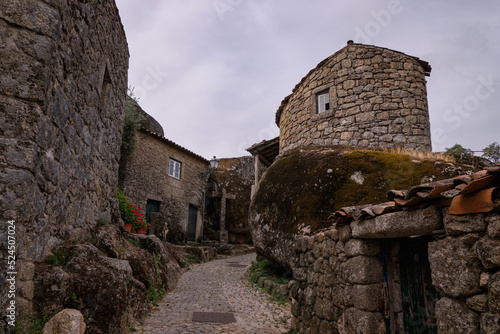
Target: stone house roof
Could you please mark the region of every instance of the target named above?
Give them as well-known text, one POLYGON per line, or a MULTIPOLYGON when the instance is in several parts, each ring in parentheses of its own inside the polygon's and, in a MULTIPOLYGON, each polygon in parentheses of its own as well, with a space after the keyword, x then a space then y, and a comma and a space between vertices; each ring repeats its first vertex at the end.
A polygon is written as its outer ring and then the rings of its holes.
POLYGON ((408 190, 390 190, 387 196, 388 202, 377 204, 373 204, 344 207, 332 214, 328 220, 334 224, 344 224, 354 220, 368 219, 396 211, 406 211, 420 209, 433 205, 437 207, 450 207, 450 214, 456 215, 478 213, 485 213, 500 209, 500 163, 470 175, 464 175, 439 181, 417 185, 408 190))
POLYGON ((266 165, 266 166, 270 166, 279 153, 279 136, 269 140, 264 140, 259 143, 257 143, 246 149, 249 152, 253 155, 257 155, 266 165))
POLYGON ((292 90, 292 93, 285 97, 282 101, 275 115, 275 121, 279 128, 281 115, 288 102, 291 97, 305 80, 314 72, 322 66, 344 50, 347 46, 352 45, 364 45, 378 48, 387 50, 407 56, 413 58, 418 61, 423 68, 426 76, 430 76, 432 68, 428 62, 420 59, 417 57, 408 55, 402 52, 395 50, 387 48, 380 47, 373 45, 368 45, 360 43, 353 43, 352 41, 348 41, 346 46, 320 62, 316 67, 310 70, 292 90))
POLYGON ((142 127, 138 130, 169 145, 185 153, 194 157, 203 162, 210 163, 209 160, 208 160, 201 156, 181 146, 159 134, 155 132, 153 132, 143 127, 142 127))

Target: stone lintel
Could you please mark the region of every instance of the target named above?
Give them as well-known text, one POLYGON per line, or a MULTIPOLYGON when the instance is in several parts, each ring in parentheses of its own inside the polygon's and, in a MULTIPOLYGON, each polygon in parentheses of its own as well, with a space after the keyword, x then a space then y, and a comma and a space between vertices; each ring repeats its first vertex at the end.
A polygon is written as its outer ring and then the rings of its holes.
POLYGON ((440 211, 434 205, 427 208, 413 211, 402 211, 386 214, 370 219, 351 222, 351 228, 353 237, 363 239, 396 238, 407 237, 419 235, 427 235, 436 230, 443 229, 443 225, 440 211))

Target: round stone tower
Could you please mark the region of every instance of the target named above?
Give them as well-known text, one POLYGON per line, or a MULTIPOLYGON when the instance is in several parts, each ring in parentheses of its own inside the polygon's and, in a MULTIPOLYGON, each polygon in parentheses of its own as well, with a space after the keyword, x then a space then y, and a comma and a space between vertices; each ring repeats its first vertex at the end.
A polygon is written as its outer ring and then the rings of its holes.
POLYGON ((425 77, 430 75, 431 67, 427 62, 400 52, 380 47, 353 43, 349 40, 348 45, 323 61, 314 69, 309 72, 283 101, 276 114, 276 122, 280 130, 280 153, 297 147, 343 145, 365 148, 390 148, 399 147, 416 150, 431 151, 430 128, 425 77))

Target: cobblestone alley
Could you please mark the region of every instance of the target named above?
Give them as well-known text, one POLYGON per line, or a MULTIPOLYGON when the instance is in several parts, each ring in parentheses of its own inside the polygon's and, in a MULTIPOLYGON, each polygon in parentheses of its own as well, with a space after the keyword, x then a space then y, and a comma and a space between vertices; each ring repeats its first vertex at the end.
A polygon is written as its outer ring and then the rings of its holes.
POLYGON ((281 306, 270 300, 268 296, 257 287, 250 284, 244 275, 255 258, 255 254, 249 254, 190 266, 192 268, 181 276, 176 289, 166 295, 152 315, 146 319, 143 325, 136 328, 140 333, 169 334, 196 333, 233 333, 252 334, 283 333, 288 331, 290 327, 290 307, 288 303, 281 306), (211 322, 192 322, 193 312, 221 312, 234 313, 236 322, 226 324, 211 322))

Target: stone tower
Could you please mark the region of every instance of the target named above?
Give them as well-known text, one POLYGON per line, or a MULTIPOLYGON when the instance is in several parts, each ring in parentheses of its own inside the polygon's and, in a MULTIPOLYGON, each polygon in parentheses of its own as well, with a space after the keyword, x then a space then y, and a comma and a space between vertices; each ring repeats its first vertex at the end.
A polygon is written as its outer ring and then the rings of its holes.
POLYGON ((427 62, 400 52, 381 47, 359 44, 349 41, 347 46, 321 62, 296 85, 292 93, 283 100, 276 114, 276 122, 280 130, 280 153, 298 147, 313 146, 347 145, 361 148, 390 148, 399 147, 416 150, 431 151, 430 128, 425 77, 430 75, 431 67, 427 62))

